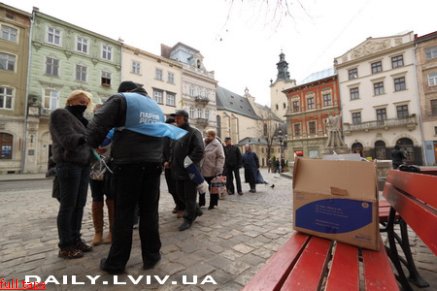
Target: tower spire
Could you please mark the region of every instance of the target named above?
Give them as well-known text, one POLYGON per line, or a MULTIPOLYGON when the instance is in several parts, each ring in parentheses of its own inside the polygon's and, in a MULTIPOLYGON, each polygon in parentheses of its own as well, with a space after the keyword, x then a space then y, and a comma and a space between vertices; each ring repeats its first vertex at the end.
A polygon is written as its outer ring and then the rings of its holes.
POLYGON ((281 48, 281 52, 279 55, 279 62, 275 65, 277 65, 278 74, 277 75, 277 79, 276 81, 280 80, 289 81, 290 79, 290 74, 288 70, 288 63, 285 59, 285 55, 281 48))

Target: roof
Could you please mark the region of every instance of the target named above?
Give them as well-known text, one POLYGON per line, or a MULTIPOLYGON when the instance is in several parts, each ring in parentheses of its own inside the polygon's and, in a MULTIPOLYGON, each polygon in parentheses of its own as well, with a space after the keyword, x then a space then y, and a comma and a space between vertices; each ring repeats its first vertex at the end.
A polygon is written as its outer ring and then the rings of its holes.
POLYGON ((262 110, 263 112, 268 114, 268 118, 265 119, 271 119, 275 121, 280 122, 282 123, 283 121, 278 115, 271 110, 271 108, 266 105, 262 105, 257 103, 255 103, 255 106, 259 108, 259 110, 262 110))
POLYGON ((301 81, 300 84, 305 84, 313 82, 319 80, 327 78, 335 75, 336 74, 334 68, 331 67, 311 74, 301 81))
POLYGON ((218 110, 225 110, 254 119, 260 119, 256 113, 250 103, 248 99, 222 87, 218 86, 216 90, 216 102, 218 110))

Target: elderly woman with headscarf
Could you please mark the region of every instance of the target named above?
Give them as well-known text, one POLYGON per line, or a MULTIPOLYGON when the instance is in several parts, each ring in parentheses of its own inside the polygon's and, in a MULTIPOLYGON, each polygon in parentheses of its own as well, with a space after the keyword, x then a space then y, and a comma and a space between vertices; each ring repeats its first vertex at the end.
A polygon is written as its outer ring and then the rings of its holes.
POLYGON ((83 252, 91 251, 91 247, 85 244, 81 237, 81 227, 84 207, 86 203, 90 171, 91 150, 86 143, 86 127, 88 122, 84 115, 85 110, 91 105, 91 94, 82 90, 75 90, 70 93, 67 99, 65 108, 60 108, 53 111, 50 117, 50 131, 53 143, 52 147, 53 159, 56 164, 56 173, 59 185, 59 197, 60 205, 57 219, 57 223, 59 239, 59 257, 69 259, 71 259, 83 257, 83 252))
POLYGON ((245 152, 242 157, 243 161, 243 165, 245 170, 245 177, 246 183, 249 183, 250 187, 250 188, 249 192, 254 193, 256 192, 256 188, 257 172, 259 168, 259 160, 255 152, 253 152, 250 145, 245 145, 245 152))

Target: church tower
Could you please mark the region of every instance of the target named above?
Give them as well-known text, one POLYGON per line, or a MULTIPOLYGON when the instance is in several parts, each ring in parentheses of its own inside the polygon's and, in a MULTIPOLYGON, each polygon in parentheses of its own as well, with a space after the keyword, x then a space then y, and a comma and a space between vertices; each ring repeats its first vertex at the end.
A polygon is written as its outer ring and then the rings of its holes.
POLYGON ((285 59, 285 55, 282 51, 279 55, 279 61, 276 65, 277 67, 277 76, 276 81, 271 80, 270 88, 271 106, 271 110, 280 118, 285 121, 286 119, 285 115, 288 107, 288 103, 286 95, 282 91, 289 88, 296 86, 296 83, 294 79, 290 79, 290 74, 288 70, 288 63, 285 59))

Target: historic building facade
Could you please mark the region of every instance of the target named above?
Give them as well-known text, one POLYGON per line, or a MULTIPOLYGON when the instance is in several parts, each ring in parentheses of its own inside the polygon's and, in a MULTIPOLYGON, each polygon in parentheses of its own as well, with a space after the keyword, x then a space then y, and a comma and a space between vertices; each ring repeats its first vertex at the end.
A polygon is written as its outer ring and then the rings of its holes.
POLYGON ((203 132, 208 128, 216 128, 216 102, 215 95, 217 84, 213 71, 207 71, 203 63, 203 57, 199 51, 180 42, 172 47, 161 45, 161 56, 175 61, 182 66, 181 85, 181 90, 182 96, 180 104, 176 104, 178 109, 185 109, 189 114, 191 124, 203 132))
POLYGON ((26 94, 29 54, 30 14, 7 5, 0 3, 0 27, 1 31, 0 36, 0 174, 11 173, 17 173, 23 171, 23 148, 26 142, 25 134, 26 122, 26 94))
POLYGON ((437 165, 437 155, 437 30, 435 32, 425 35, 416 38, 417 79, 419 92, 421 115, 424 143, 424 157, 426 165, 437 165))
POLYGON ((72 90, 81 89, 91 92, 95 103, 101 103, 102 100, 115 93, 120 82, 121 70, 121 43, 72 24, 40 12, 38 8, 34 8, 31 41, 31 56, 30 75, 28 87, 29 124, 27 133, 26 156, 25 172, 42 172, 46 170, 50 149, 51 140, 49 135, 48 122, 51 111, 65 105, 66 98, 72 90))
POLYGON ((153 99, 158 103, 165 114, 168 115, 175 112, 176 108, 181 108, 182 98, 182 64, 168 58, 165 58, 125 44, 123 44, 122 51, 122 80, 129 80, 142 85, 153 99))
POLYGON ((312 158, 320 158, 325 152, 325 148, 327 141, 326 119, 331 115, 337 115, 341 114, 340 109, 341 105, 337 77, 333 69, 329 69, 312 74, 307 79, 303 80, 303 84, 284 90, 288 100, 287 123, 289 136, 288 141, 289 155, 297 154, 312 158))
POLYGON ((358 152, 365 156, 369 156, 379 159, 390 159, 390 153, 394 146, 398 145, 406 152, 410 163, 422 164, 422 137, 420 127, 419 95, 416 77, 414 39, 413 31, 405 34, 376 38, 371 37, 334 60, 335 67, 337 71, 342 107, 343 129, 346 144, 354 152, 358 152))
POLYGON ((288 63, 285 59, 285 55, 282 51, 279 56, 279 62, 276 64, 277 68, 277 76, 275 81, 271 80, 270 88, 270 92, 271 102, 270 107, 274 114, 281 118, 284 122, 286 119, 286 114, 288 109, 287 104, 288 106, 287 98, 283 91, 296 85, 296 81, 294 79, 290 79, 290 74, 288 68, 288 63))

